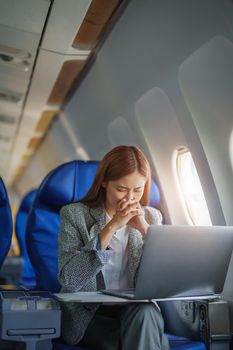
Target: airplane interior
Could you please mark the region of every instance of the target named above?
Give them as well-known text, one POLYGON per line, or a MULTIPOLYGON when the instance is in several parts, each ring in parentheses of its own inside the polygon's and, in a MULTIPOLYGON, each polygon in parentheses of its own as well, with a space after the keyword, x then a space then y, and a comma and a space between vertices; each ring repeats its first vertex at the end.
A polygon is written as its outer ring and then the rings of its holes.
MULTIPOLYGON (((161 211, 163 225, 233 227, 233 0, 14 0, 0 0, 0 350, 85 350, 82 346, 66 343, 61 335, 62 303, 56 296, 61 287, 58 277, 58 241, 61 207, 81 200, 91 187, 101 160, 108 151, 119 145, 133 145, 141 149, 149 161, 152 173, 149 205, 161 211)), ((221 295, 214 298, 159 301, 171 350, 233 350, 233 258, 232 254, 221 295)))

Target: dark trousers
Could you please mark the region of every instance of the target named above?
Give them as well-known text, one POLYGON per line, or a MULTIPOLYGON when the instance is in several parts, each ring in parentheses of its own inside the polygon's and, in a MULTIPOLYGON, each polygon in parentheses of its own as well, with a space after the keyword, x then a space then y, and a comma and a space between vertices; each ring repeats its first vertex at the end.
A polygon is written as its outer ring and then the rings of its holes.
POLYGON ((169 344, 164 332, 164 324, 161 312, 160 311, 157 306, 152 303, 131 303, 124 306, 101 306, 97 311, 94 317, 90 323, 81 342, 78 344, 81 346, 87 347, 94 350, 169 350, 169 344))

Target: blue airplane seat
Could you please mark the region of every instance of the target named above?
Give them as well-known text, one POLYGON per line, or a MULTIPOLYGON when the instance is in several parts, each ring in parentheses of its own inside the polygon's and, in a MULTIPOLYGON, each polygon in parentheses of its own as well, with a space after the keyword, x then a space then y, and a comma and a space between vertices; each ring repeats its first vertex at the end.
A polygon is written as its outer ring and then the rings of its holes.
POLYGON ((26 244, 26 225, 30 208, 32 204, 36 194, 37 189, 33 189, 24 196, 21 202, 16 216, 15 227, 16 236, 20 247, 21 256, 23 257, 23 261, 22 284, 27 287, 31 288, 35 287, 36 282, 35 277, 35 273, 32 265, 28 255, 26 244))
POLYGON ((13 226, 12 219, 12 215, 9 201, 6 188, 1 177, 0 178, 0 269, 2 265, 11 245, 12 235, 13 226))
POLYGON ((173 335, 169 334, 167 334, 168 340, 169 340, 170 348, 172 350, 206 350, 206 347, 203 342, 199 341, 193 341, 187 338, 173 335))
POLYGON ((89 350, 86 348, 80 347, 68 345, 61 343, 53 343, 53 350, 89 350))
POLYGON ((150 201, 149 205, 152 207, 156 207, 160 205, 161 196, 160 195, 160 191, 158 186, 154 180, 152 178, 151 184, 150 197, 150 201))
MULTIPOLYGON (((73 161, 61 165, 50 172, 45 178, 39 187, 28 218, 26 233, 26 241, 29 255, 36 274, 36 288, 44 290, 48 290, 54 293, 59 292, 61 286, 57 278, 58 272, 58 263, 57 259, 58 253, 58 246, 57 241, 60 223, 60 218, 59 213, 62 206, 80 200, 88 191, 92 183, 98 167, 99 162, 95 161, 73 161)), ((193 342, 188 339, 184 338, 170 336, 171 350, 204 350, 203 344, 198 342, 193 342)), ((158 204, 160 200, 160 192, 154 181, 151 187, 151 200, 150 205, 158 204)), ((59 343, 54 343, 53 350, 72 350, 74 347, 59 343)), ((75 347, 76 350, 82 350, 82 348, 75 347)))
POLYGON ((83 197, 90 187, 93 181, 99 162, 95 161, 86 162, 82 161, 73 161, 61 165, 54 169, 47 175, 38 189, 37 193, 28 218, 26 233, 26 241, 28 253, 36 274, 36 289, 47 290, 58 293, 61 287, 57 279, 58 269, 58 265, 57 261, 58 251, 57 239, 60 225, 60 218, 59 213, 62 206, 77 201, 83 197))

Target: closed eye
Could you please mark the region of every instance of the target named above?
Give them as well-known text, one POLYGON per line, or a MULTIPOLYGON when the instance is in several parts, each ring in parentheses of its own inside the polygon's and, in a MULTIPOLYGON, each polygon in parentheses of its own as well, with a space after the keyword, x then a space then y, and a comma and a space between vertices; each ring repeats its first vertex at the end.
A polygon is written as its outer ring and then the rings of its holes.
POLYGON ((142 188, 138 188, 133 191, 135 192, 141 192, 142 190, 142 188))
POLYGON ((122 188, 118 188, 117 191, 119 192, 123 192, 128 191, 126 189, 122 188))
MULTIPOLYGON (((124 192, 128 191, 128 188, 124 187, 118 187, 116 188, 118 192, 124 192)), ((135 188, 134 191, 136 193, 138 193, 142 191, 142 189, 140 186, 139 188, 135 188)))

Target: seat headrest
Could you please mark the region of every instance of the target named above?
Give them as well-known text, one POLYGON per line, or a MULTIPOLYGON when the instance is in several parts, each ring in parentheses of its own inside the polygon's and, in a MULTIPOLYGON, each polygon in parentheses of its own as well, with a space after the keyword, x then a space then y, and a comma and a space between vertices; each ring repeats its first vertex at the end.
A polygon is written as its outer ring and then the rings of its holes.
POLYGON ((160 197, 160 192, 159 188, 154 180, 152 179, 151 183, 150 198, 150 206, 153 207, 157 207, 160 203, 161 195, 160 197))
POLYGON ((37 190, 35 189, 32 190, 25 195, 22 200, 19 208, 18 213, 22 211, 28 213, 29 210, 31 206, 36 195, 37 190))
MULTIPOLYGON (((99 163, 98 161, 73 161, 61 165, 56 168, 49 173, 46 177, 42 183, 38 192, 37 199, 39 202, 49 206, 63 206, 74 201, 77 201, 84 197, 84 196, 90 188, 97 170, 99 163)), ((150 205, 153 207, 157 206, 160 202, 160 191, 157 185, 153 179, 151 185, 150 201, 150 205)))
POLYGON ((92 183, 99 164, 98 161, 74 161, 60 165, 49 173, 42 183, 38 191, 37 200, 45 205, 52 206, 62 206, 71 202, 80 200, 86 193, 89 189, 92 183))

